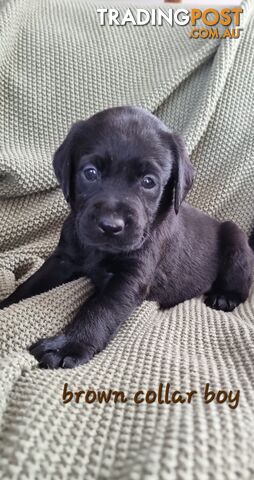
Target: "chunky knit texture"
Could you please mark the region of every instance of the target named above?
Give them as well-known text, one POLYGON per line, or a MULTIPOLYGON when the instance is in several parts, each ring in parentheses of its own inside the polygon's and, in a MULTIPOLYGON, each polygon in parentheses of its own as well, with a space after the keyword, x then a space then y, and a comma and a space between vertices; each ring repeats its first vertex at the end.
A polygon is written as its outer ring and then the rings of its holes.
MULTIPOLYGON (((122 327, 108 347, 88 364, 73 370, 41 371, 26 349, 34 340, 58 332, 70 319, 92 289, 90 282, 84 278, 20 303, 0 312, 1 369, 0 374, 0 416, 1 434, 0 477, 4 479, 132 479, 245 480, 254 478, 254 367, 254 288, 245 303, 229 314, 214 311, 206 307, 201 299, 194 299, 162 313, 155 303, 145 302, 122 327), (172 390, 198 390, 191 404, 134 404, 131 400, 137 390, 157 389, 160 382, 170 382, 172 390), (65 381, 72 389, 123 390, 130 400, 125 403, 63 404, 61 396, 65 381), (201 396, 208 381, 212 389, 240 390, 240 403, 234 411, 226 403, 206 405, 201 396)), ((244 3, 244 32, 239 40, 189 40, 188 28, 152 27, 99 27, 95 3, 79 0, 5 0, 0 3, 0 296, 4 297, 40 266, 56 244, 61 224, 68 211, 52 170, 52 153, 62 140, 73 122, 109 106, 126 104, 141 105, 153 111, 169 125, 183 134, 197 172, 194 188, 189 197, 191 203, 222 219, 232 219, 249 233, 254 221, 254 21, 251 0, 244 3)))

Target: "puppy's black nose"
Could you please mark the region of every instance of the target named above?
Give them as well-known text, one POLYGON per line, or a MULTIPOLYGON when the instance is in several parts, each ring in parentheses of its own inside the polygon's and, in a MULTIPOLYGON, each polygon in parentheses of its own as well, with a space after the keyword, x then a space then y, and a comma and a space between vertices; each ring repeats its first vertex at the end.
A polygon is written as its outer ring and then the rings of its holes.
POLYGON ((106 234, 115 235, 119 234, 123 231, 124 227, 124 222, 122 218, 104 217, 103 216, 98 223, 99 228, 106 234))

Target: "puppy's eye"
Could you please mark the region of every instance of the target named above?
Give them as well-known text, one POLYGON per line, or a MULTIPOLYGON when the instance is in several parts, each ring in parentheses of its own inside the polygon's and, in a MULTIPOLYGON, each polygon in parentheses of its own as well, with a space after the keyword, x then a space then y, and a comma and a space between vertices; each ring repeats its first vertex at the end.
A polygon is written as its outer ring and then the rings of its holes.
POLYGON ((98 178, 98 173, 96 169, 97 168, 91 167, 84 169, 84 174, 87 180, 93 182, 97 180, 98 178))
POLYGON ((155 182, 153 178, 149 176, 144 176, 141 181, 142 186, 147 189, 151 189, 155 186, 155 182))

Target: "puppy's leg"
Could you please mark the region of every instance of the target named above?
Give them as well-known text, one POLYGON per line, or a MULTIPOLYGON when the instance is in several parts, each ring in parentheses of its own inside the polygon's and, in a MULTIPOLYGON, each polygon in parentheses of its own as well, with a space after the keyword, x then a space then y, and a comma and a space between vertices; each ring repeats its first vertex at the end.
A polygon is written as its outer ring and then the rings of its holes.
POLYGON ((220 244, 221 262, 218 276, 206 298, 205 303, 212 308, 225 311, 231 311, 242 302, 246 300, 248 296, 251 283, 251 275, 254 257, 246 236, 233 222, 228 221, 223 223, 220 230, 220 244))
POLYGON ((0 310, 11 305, 11 304, 19 302, 19 301, 44 292, 79 277, 81 275, 77 273, 75 266, 65 254, 55 253, 47 259, 40 269, 21 285, 8 297, 1 302, 0 303, 0 310))
POLYGON ((40 366, 44 368, 70 368, 87 362, 98 352, 105 348, 110 339, 115 335, 121 325, 130 315, 146 296, 146 276, 141 267, 137 272, 115 274, 109 281, 103 291, 95 293, 81 308, 77 315, 65 329, 63 333, 47 339, 40 340, 35 344, 30 347, 30 351, 39 362, 40 366))
POLYGON ((77 261, 78 257, 78 253, 75 253, 77 248, 76 246, 75 229, 73 225, 73 219, 71 215, 69 215, 63 225, 58 245, 53 253, 45 262, 38 271, 22 284, 7 298, 0 303, 0 310, 10 305, 19 301, 44 292, 82 276, 81 270, 77 261))

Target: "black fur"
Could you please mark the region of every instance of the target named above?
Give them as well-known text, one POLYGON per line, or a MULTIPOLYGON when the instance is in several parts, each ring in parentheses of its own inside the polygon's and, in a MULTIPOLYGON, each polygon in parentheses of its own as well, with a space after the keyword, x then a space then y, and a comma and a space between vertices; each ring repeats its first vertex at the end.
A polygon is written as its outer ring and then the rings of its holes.
POLYGON ((105 347, 121 325, 144 299, 156 300, 163 308, 170 308, 185 300, 205 294, 207 305, 213 308, 230 311, 247 298, 251 282, 253 255, 246 235, 232 222, 220 222, 183 202, 192 184, 193 170, 182 139, 170 130, 156 117, 142 109, 130 107, 119 107, 100 112, 89 119, 75 124, 54 156, 54 170, 72 211, 64 223, 58 247, 40 269, 8 298, 1 303, 2 308, 26 298, 40 293, 81 276, 89 276, 95 284, 95 292, 81 308, 76 316, 60 335, 39 341, 29 349, 44 368, 72 367, 86 362, 105 347))
POLYGON ((254 228, 253 230, 250 237, 249 242, 249 243, 251 247, 253 251, 254 249, 254 228))

